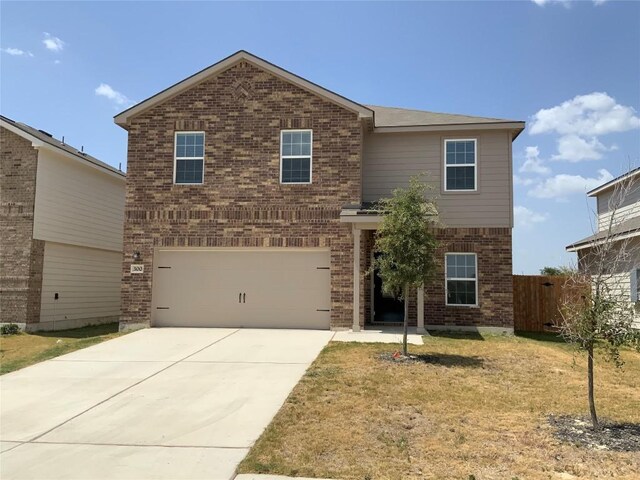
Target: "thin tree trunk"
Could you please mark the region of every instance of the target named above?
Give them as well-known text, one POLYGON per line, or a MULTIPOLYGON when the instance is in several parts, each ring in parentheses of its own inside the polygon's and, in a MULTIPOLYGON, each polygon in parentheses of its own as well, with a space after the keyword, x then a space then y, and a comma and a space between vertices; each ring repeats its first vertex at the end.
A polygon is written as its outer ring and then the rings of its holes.
POLYGON ((404 309, 403 332, 403 355, 408 357, 408 348, 407 343, 408 343, 407 339, 408 335, 408 320, 409 322, 408 316, 409 310, 408 306, 409 302, 408 297, 409 290, 408 286, 405 286, 403 295, 404 299, 404 309))
POLYGON ((587 350, 588 356, 588 392, 589 406, 592 424, 595 430, 599 430, 599 424, 597 416, 595 403, 594 392, 594 363, 593 359, 594 351, 593 345, 590 345, 587 350))

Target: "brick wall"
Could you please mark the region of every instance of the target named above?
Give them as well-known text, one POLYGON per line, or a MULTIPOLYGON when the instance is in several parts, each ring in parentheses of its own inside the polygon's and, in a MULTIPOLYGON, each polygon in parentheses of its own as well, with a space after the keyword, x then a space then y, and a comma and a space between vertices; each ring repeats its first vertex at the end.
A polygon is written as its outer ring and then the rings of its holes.
MULTIPOLYGON (((512 268, 512 236, 510 228, 446 228, 437 230, 437 236, 442 245, 438 252, 439 264, 435 279, 425 290, 425 325, 452 326, 452 327, 471 326, 513 328, 513 291, 512 268), (476 253, 478 265, 478 293, 479 307, 447 306, 445 300, 444 256, 446 252, 467 253, 476 253)), ((410 325, 415 326, 417 317, 416 297, 414 292, 409 299, 409 315, 410 325)), ((365 302, 370 309, 370 288, 365 288, 365 302)), ((370 315, 365 313, 365 318, 370 322, 370 315)), ((369 244, 373 246, 373 238, 369 244)))
POLYGON ((39 322, 42 278, 42 267, 44 252, 44 242, 32 240, 33 228, 37 159, 37 152, 28 141, 4 128, 0 128, 1 157, 0 174, 0 248, 0 322, 32 323, 39 322))
POLYGON ((339 223, 339 211, 344 204, 360 202, 360 174, 362 131, 357 115, 322 99, 249 64, 242 62, 211 79, 201 83, 132 119, 129 132, 123 275, 123 323, 148 323, 150 318, 153 253, 155 247, 166 246, 239 247, 331 247, 331 264, 332 328, 347 327, 352 323, 352 259, 353 242, 350 226, 339 223), (313 128, 313 183, 309 185, 282 185, 279 181, 280 130, 289 128, 313 128), (205 152, 204 185, 190 186, 173 184, 174 135, 176 130, 205 131, 205 152), (129 275, 133 251, 141 251, 145 274, 129 275))

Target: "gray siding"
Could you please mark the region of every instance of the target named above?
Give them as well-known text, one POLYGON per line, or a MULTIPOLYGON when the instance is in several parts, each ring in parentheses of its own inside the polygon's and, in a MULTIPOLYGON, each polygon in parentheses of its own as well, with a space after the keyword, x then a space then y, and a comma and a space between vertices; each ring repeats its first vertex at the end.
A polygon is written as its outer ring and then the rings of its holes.
POLYGON ((482 131, 445 134, 439 133, 371 133, 365 137, 363 164, 363 201, 374 201, 390 195, 393 189, 406 185, 412 175, 427 172, 436 194, 441 216, 441 223, 451 227, 512 227, 512 186, 511 141, 510 133, 506 131, 482 131), (478 192, 444 192, 444 139, 477 138, 478 192))

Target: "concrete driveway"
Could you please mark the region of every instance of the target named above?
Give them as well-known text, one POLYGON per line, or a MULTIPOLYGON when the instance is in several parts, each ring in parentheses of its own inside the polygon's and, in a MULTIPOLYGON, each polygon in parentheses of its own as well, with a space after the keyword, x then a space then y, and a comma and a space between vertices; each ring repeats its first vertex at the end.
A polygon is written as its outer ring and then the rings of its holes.
POLYGON ((232 479, 236 467, 271 420, 312 361, 333 336, 333 332, 297 330, 219 329, 182 329, 164 328, 143 330, 8 374, 0 378, 1 397, 0 440, 0 477, 5 480, 32 479, 172 479, 232 479))

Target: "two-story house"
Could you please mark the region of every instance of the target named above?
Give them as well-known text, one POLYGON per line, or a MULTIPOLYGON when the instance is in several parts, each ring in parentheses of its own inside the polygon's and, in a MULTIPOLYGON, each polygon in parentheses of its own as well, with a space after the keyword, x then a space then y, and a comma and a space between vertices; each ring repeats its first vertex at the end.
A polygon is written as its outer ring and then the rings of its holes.
POLYGON ((125 218, 122 329, 150 326, 221 326, 274 328, 361 329, 364 325, 402 322, 402 303, 383 296, 376 275, 366 275, 372 260, 373 235, 381 219, 369 206, 418 173, 428 172, 437 192, 443 227, 436 232, 442 243, 439 280, 410 299, 410 320, 420 328, 512 330, 512 141, 524 128, 524 122, 362 105, 339 95, 242 50, 115 116, 115 122, 128 131, 128 162, 125 218))
MULTIPOLYGON (((606 263, 613 271, 607 271, 605 279, 610 291, 621 298, 627 298, 636 305, 636 311, 639 307, 640 269, 640 168, 636 168, 588 192, 588 196, 596 199, 596 233, 565 247, 568 252, 576 252, 580 269, 593 274, 595 258, 611 255, 615 259, 606 263)), ((640 311, 636 316, 636 326, 640 329, 640 311)))
POLYGON ((123 224, 125 195, 125 176, 123 172, 76 148, 44 131, 0 115, 0 140, 2 156, 0 166, 0 322, 17 324, 25 330, 56 330, 93 324, 119 321, 120 311, 123 224))

